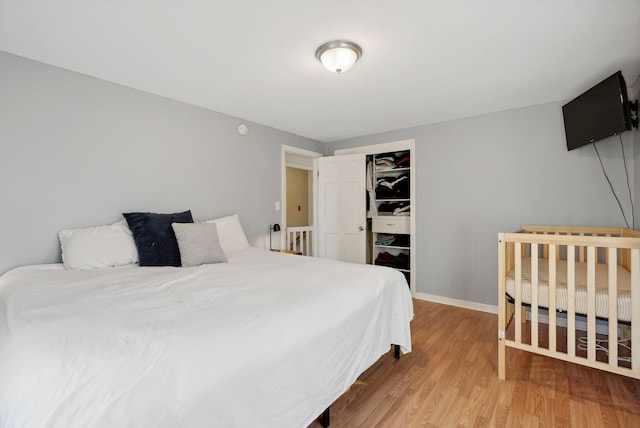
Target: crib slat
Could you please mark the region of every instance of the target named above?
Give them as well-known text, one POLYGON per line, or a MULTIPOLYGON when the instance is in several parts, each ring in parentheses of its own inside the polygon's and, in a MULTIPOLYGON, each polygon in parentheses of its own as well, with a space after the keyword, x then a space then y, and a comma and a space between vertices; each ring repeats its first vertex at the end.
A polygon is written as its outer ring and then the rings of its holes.
POLYGON ((522 328, 521 326, 523 321, 522 316, 522 271, 521 267, 522 263, 521 257, 522 251, 520 245, 516 245, 515 248, 515 318, 517 322, 515 324, 515 341, 520 344, 522 340, 522 328))
POLYGON ((609 365, 614 367, 618 365, 618 345, 617 341, 618 337, 617 332, 618 320, 617 313, 617 248, 608 248, 607 254, 608 272, 609 276, 608 281, 608 334, 609 343, 608 347, 609 351, 608 358, 609 365))
POLYGON ((575 245, 567 245, 567 294, 568 298, 567 305, 567 349, 569 357, 575 357, 576 342, 575 339, 575 265, 575 245))
POLYGON ((539 346, 538 335, 539 328, 538 319, 539 315, 538 304, 539 297, 538 288, 538 244, 531 244, 531 295, 530 299, 531 321, 531 345, 536 348, 539 346))
POLYGON ((549 350, 556 351, 556 315, 557 317, 556 308, 556 262, 559 252, 556 245, 549 245, 549 270, 548 293, 548 307, 549 321, 548 325, 549 329, 549 350))
POLYGON ((635 326, 640 326, 640 249, 632 249, 630 259, 631 257, 631 307, 632 311, 631 318, 632 329, 631 332, 631 340, 632 370, 636 372, 640 372, 640 333, 637 328, 632 328, 635 326))
MULTIPOLYGON (((585 253, 584 246, 580 246, 579 249, 579 260, 580 262, 584 262, 585 260, 585 253)), ((584 236, 584 233, 579 233, 579 236, 584 236)))
POLYGON ((590 246, 587 249, 587 348, 587 359, 592 362, 595 361, 596 354, 595 345, 596 334, 595 333, 596 326, 595 309, 595 265, 596 261, 595 252, 596 247, 590 246))

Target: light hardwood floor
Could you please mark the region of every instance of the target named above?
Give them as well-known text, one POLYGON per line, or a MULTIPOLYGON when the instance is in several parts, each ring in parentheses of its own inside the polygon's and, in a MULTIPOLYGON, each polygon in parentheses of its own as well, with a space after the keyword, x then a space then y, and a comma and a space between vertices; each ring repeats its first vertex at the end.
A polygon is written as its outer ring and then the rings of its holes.
MULTIPOLYGON (((331 406, 331 427, 518 427, 640 427, 640 381, 512 349, 507 349, 507 381, 500 381, 497 376, 497 315, 490 314, 433 303, 414 300, 415 317, 412 326, 413 352, 395 360, 389 352, 359 378, 365 384, 356 384, 331 406)), ((309 426, 317 428, 321 425, 316 421, 309 426)))

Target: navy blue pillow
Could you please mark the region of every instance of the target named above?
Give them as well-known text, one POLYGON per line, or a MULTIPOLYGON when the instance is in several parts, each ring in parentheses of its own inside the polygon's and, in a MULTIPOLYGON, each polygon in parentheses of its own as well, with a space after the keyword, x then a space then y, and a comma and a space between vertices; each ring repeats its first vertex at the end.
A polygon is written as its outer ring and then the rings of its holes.
POLYGON ((190 210, 184 212, 169 214, 160 214, 144 212, 123 213, 131 231, 138 251, 140 266, 173 266, 177 267, 181 266, 181 258, 179 249, 175 235, 171 223, 193 223, 193 219, 190 210))

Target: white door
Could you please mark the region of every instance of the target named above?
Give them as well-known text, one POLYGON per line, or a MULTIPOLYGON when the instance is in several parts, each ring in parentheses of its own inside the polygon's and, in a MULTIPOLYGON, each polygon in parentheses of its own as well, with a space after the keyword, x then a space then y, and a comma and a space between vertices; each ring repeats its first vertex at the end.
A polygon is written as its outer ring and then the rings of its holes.
POLYGON ((365 181, 366 175, 365 154, 359 154, 318 158, 318 243, 319 257, 327 258, 356 263, 366 263, 366 218, 365 181))

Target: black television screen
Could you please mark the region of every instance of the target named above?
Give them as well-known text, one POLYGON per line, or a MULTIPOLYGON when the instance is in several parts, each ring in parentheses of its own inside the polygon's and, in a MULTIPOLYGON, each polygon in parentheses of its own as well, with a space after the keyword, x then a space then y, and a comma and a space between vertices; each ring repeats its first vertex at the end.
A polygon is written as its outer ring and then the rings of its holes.
POLYGON ((567 149, 572 150, 590 143, 631 129, 631 118, 626 86, 622 73, 619 71, 614 74, 579 96, 562 107, 567 144, 567 149))

